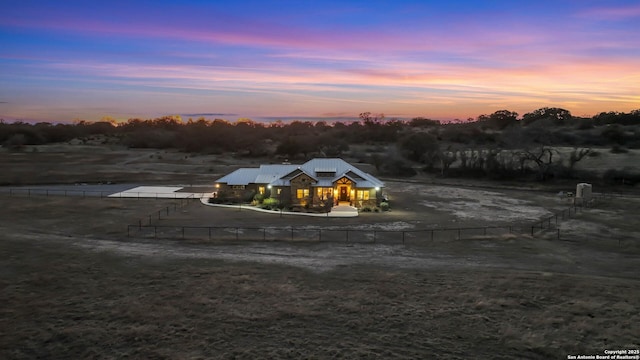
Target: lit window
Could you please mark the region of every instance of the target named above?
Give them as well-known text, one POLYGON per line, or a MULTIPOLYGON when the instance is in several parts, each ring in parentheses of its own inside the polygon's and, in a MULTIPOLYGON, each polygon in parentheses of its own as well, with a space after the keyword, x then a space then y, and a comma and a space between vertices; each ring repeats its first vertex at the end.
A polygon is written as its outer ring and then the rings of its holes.
POLYGON ((282 189, 280 188, 277 189, 277 194, 280 195, 282 191, 282 189))
POLYGON ((304 198, 309 196, 309 189, 297 189, 297 198, 299 199, 304 198))
POLYGON ((259 194, 264 195, 265 191, 265 187, 264 186, 260 186, 259 188, 258 186, 258 190, 259 194))
POLYGON ((369 200, 369 194, 370 194, 368 190, 358 190, 357 193, 357 199, 360 200, 369 200))

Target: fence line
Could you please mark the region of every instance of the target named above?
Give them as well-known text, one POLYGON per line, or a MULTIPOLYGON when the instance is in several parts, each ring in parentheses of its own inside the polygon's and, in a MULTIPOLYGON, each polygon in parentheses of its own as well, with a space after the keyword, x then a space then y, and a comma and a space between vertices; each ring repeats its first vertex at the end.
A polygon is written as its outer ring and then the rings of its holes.
POLYGON ((170 193, 164 192, 129 192, 123 191, 114 193, 113 191, 83 190, 57 189, 18 188, 11 188, 7 189, 0 189, 0 193, 7 193, 11 196, 25 196, 29 197, 34 196, 45 196, 84 197, 117 198, 144 199, 181 199, 194 198, 193 193, 187 196, 183 196, 182 193, 174 192, 170 193), (116 194, 118 196, 112 196, 116 194))
MULTIPOLYGON (((169 207, 160 210, 148 216, 149 221, 138 220, 138 224, 127 225, 127 236, 132 237, 132 230, 137 230, 137 236, 159 238, 173 238, 201 240, 228 240, 237 241, 241 240, 266 241, 290 240, 295 241, 300 240, 324 242, 371 243, 405 243, 416 242, 423 243, 429 241, 475 239, 491 236, 502 236, 515 234, 537 236, 545 230, 556 228, 558 240, 560 237, 559 222, 569 218, 584 210, 582 205, 574 204, 568 208, 538 220, 530 225, 513 225, 415 229, 397 230, 344 228, 340 229, 321 228, 219 226, 198 226, 164 225, 152 224, 152 220, 156 218, 160 220, 163 213, 169 215, 169 207)), ((592 205, 593 201, 586 204, 592 205)))
MULTIPOLYGON (((169 216, 172 209, 174 213, 179 209, 181 209, 188 205, 192 200, 196 199, 194 194, 191 194, 186 197, 177 198, 173 200, 179 200, 179 202, 175 202, 172 204, 150 213, 146 216, 137 220, 138 224, 137 225, 140 229, 144 226, 151 226, 154 220, 162 220, 162 215, 169 216), (148 225, 143 225, 146 223, 148 225)), ((129 230, 130 226, 137 226, 135 225, 128 225, 128 230, 127 232, 129 237, 129 230)))
POLYGON ((290 227, 253 227, 231 226, 196 226, 164 225, 150 224, 145 226, 141 220, 136 224, 128 224, 127 229, 127 236, 132 237, 132 231, 137 231, 136 236, 159 238, 170 238, 212 240, 236 240, 271 241, 286 240, 297 241, 301 240, 324 242, 367 243, 401 243, 446 240, 458 240, 519 233, 523 233, 526 228, 513 226, 494 226, 472 227, 395 230, 371 229, 345 229, 290 227))

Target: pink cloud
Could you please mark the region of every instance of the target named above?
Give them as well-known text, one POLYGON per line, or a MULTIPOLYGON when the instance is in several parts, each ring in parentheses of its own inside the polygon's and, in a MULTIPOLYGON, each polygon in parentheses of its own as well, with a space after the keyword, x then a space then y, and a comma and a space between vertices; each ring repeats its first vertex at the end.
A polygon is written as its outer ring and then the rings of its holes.
POLYGON ((613 7, 603 7, 591 8, 577 13, 578 17, 588 18, 602 20, 613 20, 611 21, 629 19, 633 18, 640 17, 640 5, 629 5, 631 6, 613 7))

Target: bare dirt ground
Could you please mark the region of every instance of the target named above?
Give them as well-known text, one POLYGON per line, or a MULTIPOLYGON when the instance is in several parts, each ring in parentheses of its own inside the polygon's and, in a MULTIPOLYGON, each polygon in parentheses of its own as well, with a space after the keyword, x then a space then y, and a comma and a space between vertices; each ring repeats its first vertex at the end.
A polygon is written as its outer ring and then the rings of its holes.
MULTIPOLYGON (((640 328, 639 229, 640 200, 633 198, 611 198, 560 223, 561 241, 551 233, 533 237, 522 235, 406 244, 356 244, 294 241, 258 242, 159 240, 126 236, 126 225, 174 202, 170 200, 8 196, 0 193, 0 331, 0 357, 4 359, 60 358, 407 358, 566 359, 568 354, 602 354, 605 349, 638 349, 640 328)), ((567 207, 552 193, 388 182, 393 209, 388 213, 369 213, 349 219, 291 217, 207 207, 194 202, 153 223, 186 224, 379 228, 384 229, 413 229, 428 226, 450 226, 517 223, 567 207)), ((168 161, 154 173, 148 155, 122 153, 120 165, 91 162, 85 166, 82 154, 69 154, 69 163, 58 159, 49 176, 64 174, 59 182, 73 182, 100 166, 119 175, 149 171, 136 180, 156 179, 164 183, 180 183, 185 177, 169 163, 184 156, 168 161), (130 170, 131 159, 137 157, 146 165, 130 170)), ((21 180, 29 174, 42 181, 37 169, 15 162, 21 180)), ((217 163, 203 165, 194 160, 193 168, 223 167, 217 163)), ((1 155, 3 166, 15 160, 1 155)), ((0 175, 6 179, 15 176, 12 171, 0 175)))

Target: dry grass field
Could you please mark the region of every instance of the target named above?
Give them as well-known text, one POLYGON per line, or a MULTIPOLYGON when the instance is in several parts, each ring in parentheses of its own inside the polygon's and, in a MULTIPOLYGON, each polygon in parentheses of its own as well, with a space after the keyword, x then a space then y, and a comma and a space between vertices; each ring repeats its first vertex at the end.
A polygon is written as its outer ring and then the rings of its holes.
MULTIPOLYGON (((170 200, 151 200, 0 195, 0 359, 64 359, 79 358, 186 359, 329 358, 566 359, 569 354, 602 354, 605 349, 636 349, 640 347, 639 226, 640 200, 636 198, 611 198, 560 223, 561 241, 547 234, 401 244, 360 244, 303 242, 205 241, 127 237, 126 225, 174 202, 170 200)), ((342 227, 413 229, 419 227, 517 223, 566 207, 552 193, 388 182, 393 208, 390 213, 371 213, 352 219, 320 219, 275 215, 208 207, 194 202, 153 223, 170 224, 342 227)), ((164 154, 161 159, 150 157, 156 153, 119 150, 90 155, 81 152, 67 153, 0 154, 3 182, 40 183, 97 182, 107 180, 141 182, 206 184, 218 171, 235 166, 218 158, 194 157, 178 153, 164 154), (30 161, 48 166, 42 174, 30 161), (34 156, 25 162, 16 158, 34 156)))

